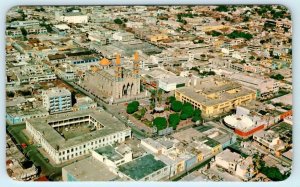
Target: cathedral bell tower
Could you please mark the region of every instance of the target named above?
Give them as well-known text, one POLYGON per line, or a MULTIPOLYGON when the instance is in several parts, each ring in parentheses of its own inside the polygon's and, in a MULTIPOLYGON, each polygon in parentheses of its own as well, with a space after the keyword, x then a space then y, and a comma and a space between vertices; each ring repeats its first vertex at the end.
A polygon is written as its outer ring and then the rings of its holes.
POLYGON ((134 54, 133 69, 133 76, 136 78, 140 77, 139 76, 139 71, 140 67, 138 66, 140 66, 139 62, 139 58, 138 53, 136 50, 134 54))
POLYGON ((122 80, 123 76, 123 72, 121 64, 120 55, 121 54, 117 54, 116 56, 115 71, 115 79, 118 81, 122 80))

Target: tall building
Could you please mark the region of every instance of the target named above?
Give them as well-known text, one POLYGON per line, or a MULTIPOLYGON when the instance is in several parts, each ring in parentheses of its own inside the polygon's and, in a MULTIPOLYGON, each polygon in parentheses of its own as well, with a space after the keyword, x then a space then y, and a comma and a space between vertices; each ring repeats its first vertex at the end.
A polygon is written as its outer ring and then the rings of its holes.
POLYGON ((68 89, 64 88, 53 88, 42 92, 43 100, 43 106, 48 110, 50 114, 53 113, 58 113, 70 111, 72 106, 71 93, 68 89))
POLYGON ((102 69, 95 69, 91 71, 87 72, 84 80, 82 84, 83 87, 93 94, 104 99, 109 99, 116 100, 124 98, 133 98, 139 94, 140 94, 140 80, 139 59, 138 54, 139 53, 135 52, 132 67, 124 66, 121 62, 121 58, 119 54, 116 57, 115 63, 113 63, 104 57, 99 63, 102 69))

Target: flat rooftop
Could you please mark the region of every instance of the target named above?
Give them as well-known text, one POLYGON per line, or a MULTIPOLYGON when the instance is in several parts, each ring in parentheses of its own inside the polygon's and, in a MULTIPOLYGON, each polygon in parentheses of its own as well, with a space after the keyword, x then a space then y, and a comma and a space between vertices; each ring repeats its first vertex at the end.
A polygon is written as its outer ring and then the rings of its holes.
POLYGON ((6 107, 6 113, 13 117, 26 116, 28 116, 40 114, 46 114, 44 115, 48 114, 48 112, 45 108, 41 107, 39 107, 33 108, 35 107, 24 109, 26 110, 20 110, 20 107, 16 106, 8 106, 10 107, 6 107))
POLYGON ((82 160, 78 162, 74 162, 74 163, 63 168, 64 169, 72 176, 76 179, 74 180, 83 181, 114 181, 118 179, 119 177, 110 171, 108 167, 104 164, 98 161, 93 159, 92 157, 88 157, 88 158, 82 160))
POLYGON ((113 146, 109 145, 109 146, 102 147, 95 150, 95 152, 96 152, 101 155, 106 156, 108 158, 113 161, 117 161, 123 158, 123 156, 121 154, 117 152, 113 146))
POLYGON ((60 114, 48 116, 43 118, 39 118, 29 119, 28 121, 37 131, 41 132, 46 140, 51 146, 56 147, 58 144, 61 148, 65 148, 83 143, 94 139, 99 138, 106 136, 110 134, 116 133, 127 129, 127 127, 120 121, 107 112, 103 111, 95 110, 91 109, 89 110, 79 111, 60 114), (63 120, 66 121, 71 120, 75 118, 82 117, 89 116, 93 118, 97 121, 101 123, 104 127, 99 130, 90 132, 85 134, 79 135, 73 138, 67 140, 60 135, 53 127, 48 124, 63 120))
POLYGON ((239 97, 245 96, 251 94, 255 94, 255 91, 248 89, 247 89, 243 87, 237 83, 230 81, 223 81, 219 79, 214 80, 213 78, 207 77, 211 79, 204 78, 204 80, 200 79, 195 86, 191 86, 187 87, 179 88, 176 91, 197 102, 202 104, 203 105, 207 106, 211 106, 222 103, 227 102, 239 97), (217 94, 217 97, 213 98, 206 97, 211 94, 217 94), (236 89, 236 90, 239 90, 235 92, 231 92, 236 89))
POLYGON ((71 95, 71 93, 68 89, 64 88, 59 88, 55 87, 53 88, 52 88, 48 90, 44 91, 44 93, 50 97, 56 97, 66 95, 71 95))
POLYGON ((242 159, 242 156, 240 154, 233 152, 232 152, 228 149, 225 150, 217 155, 217 157, 221 158, 221 159, 226 161, 229 162, 236 162, 242 159))
POLYGON ((167 165, 166 164, 159 160, 156 160, 152 154, 148 154, 148 155, 138 158, 132 161, 119 166, 119 170, 131 178, 135 180, 139 180, 151 174, 152 173, 157 171, 165 167, 167 165))

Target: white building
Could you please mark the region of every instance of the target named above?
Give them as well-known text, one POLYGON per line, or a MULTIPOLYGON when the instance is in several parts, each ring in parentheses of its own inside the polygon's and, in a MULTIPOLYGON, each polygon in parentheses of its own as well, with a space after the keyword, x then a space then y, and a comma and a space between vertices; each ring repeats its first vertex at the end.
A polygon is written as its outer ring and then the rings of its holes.
POLYGON ((85 110, 83 111, 79 111, 60 114, 49 117, 31 119, 26 121, 26 130, 33 140, 43 148, 49 157, 50 160, 57 164, 65 162, 90 153, 91 150, 94 150, 104 146, 111 145, 115 143, 119 143, 124 142, 126 137, 131 137, 131 129, 126 127, 124 124, 111 115, 104 111, 94 110, 85 110))
POLYGON ((116 147, 114 147, 110 145, 96 149, 96 150, 91 151, 93 157, 103 163, 111 169, 109 170, 115 173, 116 173, 117 167, 133 160, 133 155, 132 151, 130 147, 124 144, 123 144, 116 147))
POLYGON ((113 39, 120 41, 121 41, 125 42, 130 41, 134 39, 134 34, 126 32, 117 32, 112 35, 113 39))
POLYGON ((222 167, 231 173, 234 173, 236 171, 237 165, 242 159, 241 155, 238 154, 230 151, 231 150, 227 149, 225 150, 217 155, 216 154, 215 161, 217 165, 222 167))
POLYGON ((252 157, 243 158, 240 154, 232 152, 228 149, 225 150, 217 155, 216 154, 215 161, 216 165, 221 167, 228 171, 228 172, 237 176, 246 181, 250 180, 255 174, 254 166, 253 162, 252 157))
POLYGON ((167 92, 175 90, 177 88, 187 86, 188 80, 188 78, 177 76, 172 76, 167 78, 161 79, 159 81, 159 88, 160 88, 167 92))
POLYGON ((279 85, 277 81, 273 79, 269 78, 262 77, 258 76, 250 76, 242 73, 238 73, 230 76, 230 78, 236 81, 237 81, 243 85, 256 90, 259 97, 265 97, 271 94, 273 94, 279 91, 279 85))
POLYGON ((270 150, 273 151, 279 151, 284 149, 285 147, 285 143, 280 139, 279 134, 271 130, 266 130, 268 131, 264 131, 258 132, 253 135, 253 139, 270 150))
POLYGON ((71 23, 87 23, 89 18, 88 15, 85 15, 80 12, 76 12, 64 13, 61 14, 60 12, 55 12, 55 18, 57 21, 71 23))
POLYGON ((70 111, 72 106, 71 93, 68 89, 64 88, 53 88, 42 92, 43 101, 43 105, 49 112, 50 113, 57 113, 70 111))
POLYGON ((10 23, 10 27, 16 28, 17 27, 24 27, 38 25, 40 24, 40 21, 36 20, 28 20, 26 21, 14 21, 10 23))

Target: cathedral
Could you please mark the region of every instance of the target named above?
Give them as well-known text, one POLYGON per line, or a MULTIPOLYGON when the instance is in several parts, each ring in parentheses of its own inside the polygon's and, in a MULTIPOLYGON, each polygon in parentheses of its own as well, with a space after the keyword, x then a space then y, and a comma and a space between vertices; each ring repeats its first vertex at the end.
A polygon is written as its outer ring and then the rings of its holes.
POLYGON ((99 67, 95 67, 90 71, 86 72, 86 73, 82 86, 87 90, 94 95, 104 99, 111 102, 125 98, 129 99, 140 94, 140 80, 139 61, 138 52, 134 52, 133 66, 129 67, 121 63, 121 59, 119 54, 117 55, 114 63, 105 58, 99 61, 99 67))

